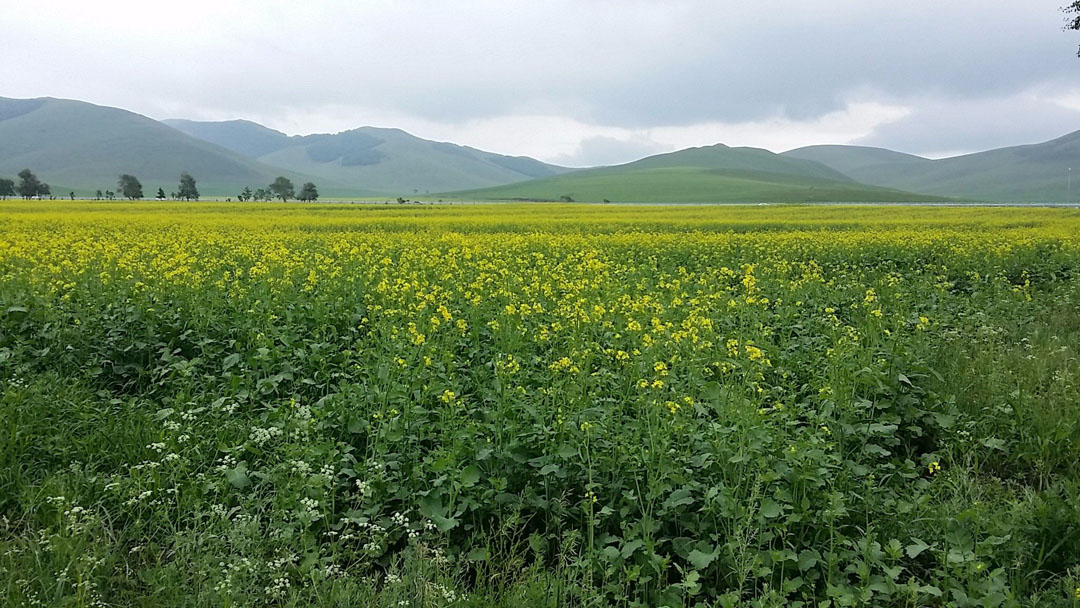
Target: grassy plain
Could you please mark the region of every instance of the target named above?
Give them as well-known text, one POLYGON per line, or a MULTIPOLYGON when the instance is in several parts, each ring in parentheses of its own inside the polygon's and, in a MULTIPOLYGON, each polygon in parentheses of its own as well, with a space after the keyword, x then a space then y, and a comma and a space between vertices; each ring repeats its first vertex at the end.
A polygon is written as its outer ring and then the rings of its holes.
POLYGON ((334 205, 0 202, 0 603, 9 606, 1078 606, 1080 594, 1080 212, 1057 209, 499 205, 410 207, 334 205))
POLYGON ((471 200, 558 200, 565 195, 577 201, 600 202, 607 200, 618 202, 770 202, 789 203, 812 202, 867 202, 898 201, 909 202, 942 200, 942 196, 930 196, 858 183, 845 175, 818 163, 753 148, 732 148, 721 144, 658 155, 622 165, 589 169, 523 182, 446 195, 471 200))

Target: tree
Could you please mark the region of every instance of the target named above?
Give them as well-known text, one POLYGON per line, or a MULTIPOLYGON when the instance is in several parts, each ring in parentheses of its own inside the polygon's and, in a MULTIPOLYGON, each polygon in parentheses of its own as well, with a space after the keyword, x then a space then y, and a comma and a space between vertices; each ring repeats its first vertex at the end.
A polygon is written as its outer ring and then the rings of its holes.
POLYGON ((50 186, 46 183, 42 182, 38 184, 37 192, 37 196, 42 197, 51 196, 51 191, 50 186))
POLYGON ((276 198, 280 198, 284 203, 291 198, 295 198, 295 191, 293 183, 287 178, 283 176, 278 176, 273 183, 268 186, 269 190, 276 198))
POLYGON ((313 202, 317 200, 319 196, 316 185, 311 182, 305 182, 297 196, 297 200, 304 201, 313 202))
POLYGON ((70 192, 69 195, 70 200, 74 200, 75 198, 75 194, 74 192, 70 192))
MULTIPOLYGON (((1060 9, 1067 15, 1065 29, 1075 31, 1080 30, 1080 0, 1074 0, 1072 3, 1060 9)), ((1080 56, 1080 50, 1078 50, 1078 56, 1080 56)))
POLYGON ((95 194, 95 200, 100 200, 104 197, 102 190, 98 189, 95 194))
POLYGON ((164 191, 161 187, 159 187, 155 198, 160 201, 162 201, 166 199, 166 195, 164 191))
POLYGON ((17 193, 25 199, 29 199, 39 195, 39 191, 42 184, 34 174, 28 169, 24 169, 17 174, 20 180, 17 193))
POLYGON ((14 196, 16 193, 14 180, 0 178, 0 200, 4 200, 10 196, 14 196))
POLYGON ((105 192, 105 196, 107 200, 113 200, 115 196, 114 192, 110 190, 106 190, 105 192))
POLYGON ((128 174, 122 174, 118 180, 118 188, 123 196, 130 200, 134 200, 143 198, 143 194, 142 185, 136 177, 128 174))
POLYGON ((249 187, 245 187, 243 191, 237 196, 237 199, 242 202, 245 202, 253 199, 253 193, 249 187))
POLYGON ((260 201, 267 201, 271 200, 272 196, 271 192, 267 189, 263 188, 259 188, 255 190, 253 196, 253 200, 260 201))
POLYGON ((189 201, 199 199, 199 193, 196 187, 196 181, 189 173, 183 172, 180 177, 180 182, 179 189, 177 193, 179 197, 189 201))

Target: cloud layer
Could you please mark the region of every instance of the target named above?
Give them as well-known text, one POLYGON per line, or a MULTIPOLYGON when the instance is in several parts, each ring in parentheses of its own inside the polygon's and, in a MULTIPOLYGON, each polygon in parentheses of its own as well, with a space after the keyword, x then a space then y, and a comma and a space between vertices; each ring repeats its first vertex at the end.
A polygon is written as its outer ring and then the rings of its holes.
POLYGON ((0 13, 5 68, 0 95, 12 97, 57 96, 119 106, 159 118, 249 118, 290 133, 342 130, 362 125, 397 126, 423 136, 575 165, 618 163, 665 150, 720 142, 781 150, 806 144, 859 142, 926 154, 939 154, 1036 141, 1080 128, 1080 61, 1074 56, 1079 37, 1063 32, 1058 0, 994 3, 972 0, 894 5, 853 0, 752 3, 693 0, 555 0, 544 2, 489 0, 362 2, 190 1, 182 7, 138 1, 68 2, 46 0, 8 5, 0 13))

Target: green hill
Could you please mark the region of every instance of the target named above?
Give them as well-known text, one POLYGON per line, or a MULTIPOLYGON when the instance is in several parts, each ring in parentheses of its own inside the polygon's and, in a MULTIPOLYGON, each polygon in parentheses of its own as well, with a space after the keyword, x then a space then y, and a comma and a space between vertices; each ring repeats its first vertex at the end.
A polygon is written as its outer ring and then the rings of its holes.
POLYGON ((1044 143, 1003 148, 955 157, 933 160, 881 149, 852 146, 813 146, 785 152, 782 156, 820 162, 864 183, 936 195, 963 198, 971 200, 1048 202, 1080 199, 1078 194, 1070 195, 1069 177, 1070 167, 1075 167, 1080 178, 1080 131, 1044 143))
POLYGON ((849 176, 858 171, 870 167, 891 164, 898 166, 905 163, 909 166, 917 166, 933 163, 931 159, 881 148, 844 145, 814 145, 782 153, 781 157, 796 158, 818 162, 849 176))
POLYGON ((204 122, 176 119, 168 119, 161 122, 189 135, 223 147, 249 158, 257 158, 289 146, 290 136, 248 120, 237 120, 218 122, 204 122))
POLYGON ((502 185, 561 174, 569 169, 543 163, 532 158, 506 156, 448 143, 431 141, 416 137, 398 129, 364 127, 340 133, 291 137, 249 121, 203 122, 169 120, 165 123, 183 132, 216 144, 263 163, 311 175, 364 190, 387 195, 410 195, 502 185))
POLYGON ((827 201, 847 202, 910 201, 940 200, 941 197, 929 197, 900 191, 861 184, 835 170, 816 162, 777 155, 766 150, 753 148, 731 148, 721 144, 653 156, 623 165, 583 170, 563 175, 500 187, 449 193, 446 197, 482 200, 558 200, 565 195, 577 201, 599 202, 606 199, 617 202, 804 202, 827 201))
MULTIPOLYGON (((314 178, 262 164, 216 145, 188 136, 149 118, 127 111, 75 101, 46 98, 20 100, 0 98, 0 176, 13 177, 24 168, 32 169, 43 181, 51 184, 56 195, 73 190, 80 196, 89 195, 97 189, 116 189, 117 177, 124 172, 139 178, 148 197, 160 187, 169 192, 177 188, 180 173, 185 171, 195 175, 202 195, 233 196, 245 186, 259 187, 267 185, 278 175, 285 175, 298 182, 314 178)), ((334 184, 319 184, 332 191, 334 184)))

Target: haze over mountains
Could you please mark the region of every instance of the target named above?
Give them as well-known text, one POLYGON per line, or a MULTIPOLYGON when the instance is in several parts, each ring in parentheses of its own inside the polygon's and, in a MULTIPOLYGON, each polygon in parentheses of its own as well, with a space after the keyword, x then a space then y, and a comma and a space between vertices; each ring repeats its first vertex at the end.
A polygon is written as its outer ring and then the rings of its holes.
POLYGON ((337 134, 291 137, 248 121, 208 123, 169 121, 173 126, 128 111, 69 100, 45 98, 25 100, 0 98, 0 176, 10 177, 28 167, 53 186, 54 195, 71 191, 84 196, 97 190, 113 188, 120 173, 132 173, 142 181, 146 192, 175 189, 181 171, 194 174, 204 195, 233 196, 246 186, 255 188, 267 185, 278 175, 285 175, 295 182, 314 181, 324 196, 408 196, 491 186, 558 174, 569 170, 528 158, 499 155, 453 144, 423 140, 396 129, 361 128, 337 134))
POLYGON ((265 185, 282 173, 293 179, 304 179, 300 174, 263 165, 218 146, 188 136, 149 118, 120 109, 97 106, 81 102, 47 98, 24 100, 0 98, 0 176, 11 177, 24 168, 31 168, 41 179, 53 185, 53 193, 58 195, 72 190, 81 195, 88 195, 96 189, 114 189, 120 173, 134 174, 144 183, 144 189, 161 186, 175 189, 181 172, 187 171, 204 181, 208 187, 223 193, 239 192, 245 185, 265 185))
POLYGON ((570 170, 530 158, 505 156, 454 144, 421 139, 398 129, 363 127, 336 134, 322 134, 292 137, 249 121, 201 122, 167 119, 164 123, 192 136, 203 139, 268 165, 283 167, 368 192, 391 195, 427 194, 506 184, 559 174, 570 170))
POLYGON ((1011 147, 937 160, 876 148, 840 145, 810 146, 778 154, 762 149, 716 145, 661 154, 617 166, 572 170, 529 158, 502 155, 455 144, 425 140, 397 129, 363 127, 335 134, 290 136, 250 121, 200 122, 184 120, 157 121, 128 111, 69 100, 45 98, 23 100, 0 98, 0 177, 12 177, 22 168, 30 168, 58 194, 73 191, 79 196, 114 187, 120 173, 136 174, 149 194, 159 187, 175 189, 180 172, 193 173, 204 196, 233 196, 246 186, 261 188, 282 174, 296 182, 315 181, 324 197, 435 197, 484 200, 558 200, 565 197, 580 201, 673 202, 928 201, 941 199, 1033 202, 1074 200, 1068 181, 1070 166, 1080 170, 1080 131, 1042 144, 1011 147))
POLYGON ((941 200, 941 197, 932 197, 859 183, 842 173, 817 162, 788 157, 757 148, 734 148, 720 144, 657 155, 622 165, 582 170, 554 177, 486 189, 456 193, 460 197, 484 200, 556 200, 564 196, 576 201, 597 202, 605 200, 631 202, 762 202, 783 201, 798 202, 861 201, 868 202, 941 200))
POLYGON ((1044 143, 1009 147, 949 158, 933 160, 883 149, 854 146, 810 146, 786 152, 785 156, 820 162, 865 183, 929 194, 977 200, 1002 201, 1054 201, 1077 200, 1071 193, 1069 170, 1074 167, 1080 172, 1080 131, 1044 143))

